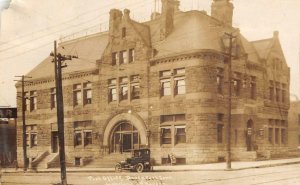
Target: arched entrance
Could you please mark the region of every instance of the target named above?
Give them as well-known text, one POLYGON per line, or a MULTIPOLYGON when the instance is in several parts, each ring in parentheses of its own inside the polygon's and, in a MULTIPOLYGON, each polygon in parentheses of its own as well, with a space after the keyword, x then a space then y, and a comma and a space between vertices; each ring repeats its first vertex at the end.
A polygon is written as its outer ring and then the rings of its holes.
POLYGON ((113 152, 121 152, 119 153, 125 152, 129 152, 133 149, 139 149, 140 145, 140 141, 139 134, 138 130, 131 124, 128 122, 123 122, 125 121, 118 123, 113 130, 110 141, 111 141, 110 146, 110 151, 113 152))
POLYGON ((148 146, 147 131, 145 124, 142 118, 138 114, 132 113, 121 113, 108 120, 107 124, 104 131, 103 138, 103 146, 109 149, 109 152, 126 152, 132 149, 140 148, 144 148, 148 146))
POLYGON ((247 151, 253 151, 254 147, 253 148, 254 135, 253 137, 254 126, 253 122, 250 118, 250 121, 249 119, 247 123, 246 138, 246 143, 247 151))

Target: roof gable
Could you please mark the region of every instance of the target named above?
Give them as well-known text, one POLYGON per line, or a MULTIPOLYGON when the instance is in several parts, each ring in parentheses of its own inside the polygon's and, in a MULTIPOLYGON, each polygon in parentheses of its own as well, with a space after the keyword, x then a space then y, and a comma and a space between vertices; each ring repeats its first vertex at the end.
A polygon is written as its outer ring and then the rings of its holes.
MULTIPOLYGON (((63 55, 73 55, 78 57, 78 59, 74 59, 71 61, 65 61, 67 67, 62 70, 63 73, 67 73, 79 71, 84 71, 89 70, 96 69, 96 60, 101 58, 101 56, 107 44, 108 40, 107 33, 102 33, 100 34, 96 34, 85 37, 78 38, 71 41, 64 42, 59 44, 57 51, 63 55)), ((45 59, 27 74, 27 76, 31 76, 34 80, 35 79, 50 77, 54 77, 54 66, 52 60, 50 56, 45 59)))

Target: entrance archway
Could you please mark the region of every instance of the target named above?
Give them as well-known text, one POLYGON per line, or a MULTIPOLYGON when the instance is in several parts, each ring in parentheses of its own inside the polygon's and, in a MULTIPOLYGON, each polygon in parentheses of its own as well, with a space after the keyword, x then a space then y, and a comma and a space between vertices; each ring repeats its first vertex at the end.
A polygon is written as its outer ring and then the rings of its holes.
POLYGON ((140 145, 140 141, 139 134, 138 130, 131 124, 127 122, 119 122, 121 123, 117 124, 112 133, 110 137, 111 138, 110 141, 111 141, 110 146, 110 151, 113 152, 121 152, 119 153, 125 152, 129 152, 133 149, 139 149, 140 145))
POLYGON ((103 146, 109 148, 109 152, 125 152, 135 148, 142 147, 144 147, 148 145, 147 136, 147 131, 145 124, 143 120, 139 115, 132 113, 121 113, 109 120, 105 128, 103 138, 103 146))
POLYGON ((253 151, 253 144, 254 136, 253 138, 254 125, 252 120, 250 120, 252 119, 248 120, 247 124, 246 127, 247 125, 246 136, 246 143, 247 151, 253 151))

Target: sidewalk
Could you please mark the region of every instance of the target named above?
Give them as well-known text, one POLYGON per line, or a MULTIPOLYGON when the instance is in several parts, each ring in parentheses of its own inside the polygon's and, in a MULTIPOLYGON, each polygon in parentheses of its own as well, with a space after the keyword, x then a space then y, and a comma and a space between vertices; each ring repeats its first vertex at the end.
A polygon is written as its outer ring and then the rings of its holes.
MULTIPOLYGON (((154 166, 153 169, 156 172, 160 172, 183 171, 222 171, 226 170, 226 163, 221 163, 200 164, 196 165, 184 165, 162 166, 154 166)), ((300 163, 300 158, 294 158, 290 159, 284 159, 272 160, 260 161, 238 162, 232 162, 232 170, 240 170, 254 168, 260 168, 276 166, 287 165, 292 164, 296 164, 300 163)), ((114 172, 114 167, 108 168, 95 168, 75 167, 69 167, 68 169, 67 167, 67 172, 114 172)), ((32 173, 30 172, 37 173, 58 172, 61 170, 58 168, 51 168, 49 169, 41 169, 29 171, 25 172, 28 173, 32 173)), ((5 173, 18 173, 22 172, 23 174, 23 169, 20 169, 16 170, 12 168, 2 168, 2 172, 5 173)))

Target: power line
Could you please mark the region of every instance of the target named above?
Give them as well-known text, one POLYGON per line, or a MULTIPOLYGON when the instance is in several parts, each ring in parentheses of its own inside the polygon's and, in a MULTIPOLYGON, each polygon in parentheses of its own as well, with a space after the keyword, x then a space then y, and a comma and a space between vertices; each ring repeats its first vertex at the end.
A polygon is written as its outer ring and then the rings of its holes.
MULTIPOLYGON (((90 10, 78 15, 77 16, 70 19, 66 21, 50 27, 45 28, 47 29, 42 29, 37 31, 33 33, 27 34, 22 35, 14 39, 4 42, 0 43, 0 46, 4 44, 6 44, 10 42, 12 42, 16 40, 18 40, 25 37, 31 36, 33 34, 37 34, 39 32, 47 31, 52 28, 58 27, 59 26, 64 25, 77 19, 82 16, 92 13, 96 11, 99 11, 106 8, 107 7, 109 7, 116 4, 120 4, 118 3, 113 3, 109 4, 100 8, 98 8, 90 10)), ((100 15, 102 15, 101 13, 100 15)), ((98 15, 97 17, 99 17, 98 15)))
MULTIPOLYGON (((0 50, 0 53, 8 50, 13 49, 17 47, 20 47, 25 44, 32 41, 38 40, 45 37, 49 36, 53 34, 63 32, 61 31, 66 31, 66 30, 71 28, 83 26, 81 25, 86 24, 92 22, 100 18, 101 20, 101 16, 106 15, 107 15, 107 12, 104 12, 96 17, 90 18, 92 19, 85 20, 82 22, 75 25, 74 25, 64 28, 48 33, 47 33, 43 35, 27 41, 24 41, 16 45, 11 46, 7 48, 0 50)), ((145 6, 145 3, 142 3, 142 2, 138 4, 134 3, 130 4, 127 5, 136 5, 132 7, 136 7, 145 6)), ((101 23, 103 24, 109 22, 107 21, 103 22, 101 23)), ((49 28, 45 29, 48 30, 49 30, 49 28)), ((60 23, 59 25, 61 25, 60 23)), ((63 23, 62 25, 64 25, 63 23)), ((0 45, 1 47, 1 43, 0 45)))

